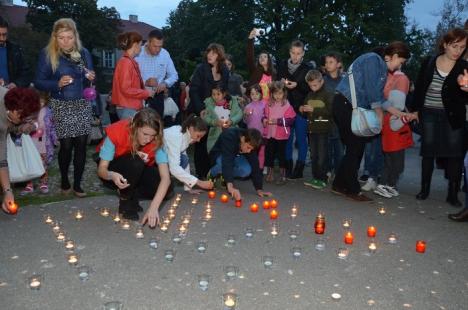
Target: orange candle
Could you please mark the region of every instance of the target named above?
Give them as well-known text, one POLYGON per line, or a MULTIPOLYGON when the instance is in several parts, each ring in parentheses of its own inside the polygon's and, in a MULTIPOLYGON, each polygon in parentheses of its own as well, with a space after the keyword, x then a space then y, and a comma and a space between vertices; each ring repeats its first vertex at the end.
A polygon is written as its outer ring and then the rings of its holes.
POLYGON ((345 244, 353 244, 354 238, 352 232, 347 232, 345 235, 344 240, 345 244))
POLYGON ((325 219, 323 215, 321 214, 319 214, 316 218, 314 226, 315 233, 318 234, 324 234, 325 228, 325 219))
POLYGON ((228 195, 225 194, 221 195, 221 199, 220 197, 221 202, 226 203, 230 200, 229 199, 228 195))
POLYGON ((369 226, 367 229, 367 233, 368 237, 374 238, 376 235, 376 227, 372 226, 369 226))
POLYGON ((242 200, 240 199, 238 200, 236 200, 235 203, 235 207, 240 208, 242 207, 242 200))
POLYGON ((426 247, 426 242, 422 240, 418 240, 416 243, 416 252, 421 253, 425 253, 426 247))
POLYGON ((274 199, 273 198, 270 202, 270 207, 274 209, 277 208, 278 204, 278 202, 274 199))
POLYGON ((253 213, 257 213, 259 209, 259 206, 255 203, 254 203, 250 205, 250 211, 253 213))
POLYGON ((272 211, 271 209, 270 215, 270 219, 274 220, 278 218, 278 211, 274 209, 272 211))
POLYGON ((18 209, 18 205, 16 203, 12 202, 10 202, 9 204, 8 202, 8 207, 7 207, 10 214, 16 214, 18 209))
POLYGON ((209 191, 208 194, 209 199, 215 199, 216 195, 216 192, 214 191, 209 191))
POLYGON ((263 202, 263 209, 269 209, 270 207, 270 202, 266 200, 266 201, 263 202))

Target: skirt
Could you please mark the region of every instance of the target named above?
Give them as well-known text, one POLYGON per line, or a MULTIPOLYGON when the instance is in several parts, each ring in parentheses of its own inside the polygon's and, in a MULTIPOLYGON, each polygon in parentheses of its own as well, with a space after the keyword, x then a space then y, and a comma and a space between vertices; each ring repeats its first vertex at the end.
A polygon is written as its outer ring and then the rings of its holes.
POLYGON ((447 158, 464 157, 464 128, 456 129, 452 129, 447 117, 444 109, 423 108, 421 117, 422 127, 422 136, 420 155, 424 157, 445 157, 447 158))
POLYGON ((93 120, 92 113, 92 108, 90 103, 84 99, 68 100, 61 100, 52 98, 49 102, 49 106, 51 109, 55 127, 58 139, 68 138, 81 136, 90 134, 91 129, 91 124, 93 120))

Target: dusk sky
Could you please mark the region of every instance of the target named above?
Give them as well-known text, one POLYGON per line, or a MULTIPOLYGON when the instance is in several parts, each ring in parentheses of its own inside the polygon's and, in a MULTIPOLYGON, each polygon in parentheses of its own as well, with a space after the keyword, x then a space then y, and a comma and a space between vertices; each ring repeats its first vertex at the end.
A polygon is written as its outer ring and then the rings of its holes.
MULTIPOLYGON (((119 0, 98 0, 98 7, 109 6, 107 7, 115 6, 123 19, 127 19, 130 14, 138 15, 138 19, 154 26, 161 27, 166 25, 166 20, 170 12, 175 9, 180 1, 178 0, 141 0, 137 1, 119 0)), ((439 12, 443 4, 443 0, 414 0, 407 8, 406 14, 411 21, 413 20, 419 25, 424 28, 429 28, 430 30, 434 30, 436 25, 440 18, 440 17, 433 15, 439 12)), ((26 5, 25 3, 19 0, 15 0, 14 3, 19 4, 26 5)), ((465 12, 465 18, 468 18, 468 12, 465 12)))

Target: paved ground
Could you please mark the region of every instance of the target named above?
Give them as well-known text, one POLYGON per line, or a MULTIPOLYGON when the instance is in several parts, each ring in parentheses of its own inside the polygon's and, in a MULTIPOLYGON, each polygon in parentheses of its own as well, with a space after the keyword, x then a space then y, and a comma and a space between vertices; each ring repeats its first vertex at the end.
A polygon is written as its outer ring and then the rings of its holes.
POLYGON ((413 196, 419 189, 419 161, 414 148, 409 153, 404 177, 401 183, 401 198, 389 200, 376 198, 376 202, 369 204, 358 204, 332 194, 328 190, 318 191, 304 188, 300 182, 292 182, 282 188, 272 185, 266 189, 273 191, 279 203, 279 220, 280 234, 276 239, 270 236, 270 221, 266 212, 250 213, 246 204, 260 200, 252 194, 250 181, 242 182, 245 203, 241 209, 215 201, 214 218, 204 226, 200 220, 207 195, 201 195, 198 205, 193 208, 193 219, 186 238, 179 244, 172 243, 172 236, 183 213, 192 208, 190 196, 184 195, 177 216, 168 233, 144 228, 145 239, 136 239, 134 230, 124 231, 109 218, 101 217, 99 208, 108 207, 116 211, 116 197, 104 196, 37 206, 24 206, 16 217, 0 214, 0 234, 2 238, 0 254, 0 309, 101 309, 106 301, 122 301, 124 309, 223 309, 222 294, 234 291, 238 296, 238 310, 329 309, 467 309, 468 283, 468 224, 448 222, 447 213, 457 210, 445 203, 446 185, 439 170, 436 174, 430 199, 423 203, 416 201, 413 196), (92 267, 89 281, 81 282, 76 268, 68 265, 64 245, 57 242, 50 226, 43 223, 43 216, 48 212, 61 222, 68 236, 77 242, 80 264, 92 267), (349 257, 345 260, 337 259, 337 249, 344 247, 341 220, 351 218, 355 241, 349 248, 349 257), (314 250, 317 237, 313 232, 314 217, 320 209, 326 213, 325 251, 314 250), (368 256, 367 225, 377 226, 377 253, 368 256), (37 292, 28 288, 28 278, 33 272, 44 275, 42 286, 37 292), (239 277, 226 282, 222 267, 233 264, 239 268, 239 277), (207 292, 198 289, 197 274, 208 273, 212 278, 207 292), (427 240, 426 254, 415 253, 415 242, 419 239, 427 240), (176 249, 175 261, 170 264, 164 260, 165 249, 176 249), (199 240, 206 240, 208 244, 206 253, 200 255, 194 247, 199 240), (265 269, 261 260, 264 255, 274 255, 273 268, 265 269), (288 216, 293 202, 299 206, 299 217, 294 221, 288 216), (302 258, 294 260, 290 252, 293 246, 302 247, 302 258), (160 238, 159 249, 153 250, 147 245, 150 237, 160 238), (289 241, 288 230, 294 229, 301 231, 297 241, 289 241), (238 243, 231 247, 226 246, 227 234, 235 234, 238 243), (386 243, 389 232, 398 234, 398 243, 394 245, 386 243), (257 230, 251 240, 245 238, 244 231, 248 226, 257 230), (73 216, 76 209, 84 210, 84 219, 76 221, 73 216), (380 215, 377 211, 380 206, 385 206, 388 214, 380 215), (331 298, 332 293, 339 293, 342 297, 337 302, 331 298))

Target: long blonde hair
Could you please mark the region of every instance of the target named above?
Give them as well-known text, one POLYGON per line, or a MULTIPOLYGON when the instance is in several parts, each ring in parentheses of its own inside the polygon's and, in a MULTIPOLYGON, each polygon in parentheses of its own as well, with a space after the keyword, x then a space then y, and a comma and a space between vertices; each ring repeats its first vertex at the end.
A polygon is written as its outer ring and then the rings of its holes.
POLYGON ((159 115, 155 111, 150 108, 143 108, 134 115, 130 123, 130 132, 132 147, 131 152, 134 156, 141 147, 138 142, 137 136, 139 128, 148 127, 152 129, 156 132, 155 141, 156 146, 154 152, 161 147, 163 143, 163 124, 159 115))
POLYGON ((55 72, 58 66, 59 62, 59 58, 63 53, 58 45, 57 37, 60 32, 67 31, 73 31, 75 38, 75 45, 71 53, 78 53, 82 50, 82 45, 77 28, 75 23, 72 19, 68 18, 61 18, 54 23, 53 30, 50 37, 49 42, 46 48, 47 56, 52 68, 52 71, 55 72))

